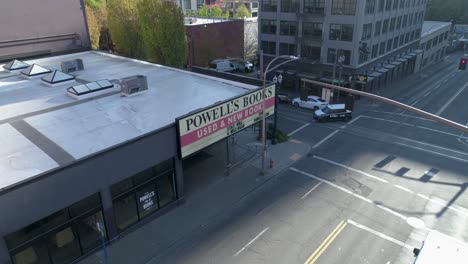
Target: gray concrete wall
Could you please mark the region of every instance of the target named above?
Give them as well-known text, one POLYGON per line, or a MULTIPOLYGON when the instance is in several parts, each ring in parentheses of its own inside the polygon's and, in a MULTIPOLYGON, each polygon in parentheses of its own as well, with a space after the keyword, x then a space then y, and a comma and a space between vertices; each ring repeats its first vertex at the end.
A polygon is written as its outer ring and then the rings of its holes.
POLYGON ((12 1, 2 1, 0 11, 0 62, 8 59, 27 55, 35 55, 49 52, 51 53, 64 52, 78 49, 89 48, 90 44, 84 12, 83 0, 16 0, 12 1))
MULTIPOLYGON (((0 210, 1 214, 0 229, 0 263, 8 263, 9 255, 3 237, 36 221, 70 205, 96 192, 106 191, 109 186, 169 158, 177 156, 176 135, 175 125, 156 133, 152 134, 111 150, 101 153, 94 157, 82 160, 71 166, 52 172, 45 176, 9 191, 0 192, 0 210)), ((181 163, 176 158, 177 188, 181 193, 183 188, 181 163)), ((109 207, 110 200, 103 200, 105 212, 109 207)), ((180 199, 183 194, 178 194, 180 199)))

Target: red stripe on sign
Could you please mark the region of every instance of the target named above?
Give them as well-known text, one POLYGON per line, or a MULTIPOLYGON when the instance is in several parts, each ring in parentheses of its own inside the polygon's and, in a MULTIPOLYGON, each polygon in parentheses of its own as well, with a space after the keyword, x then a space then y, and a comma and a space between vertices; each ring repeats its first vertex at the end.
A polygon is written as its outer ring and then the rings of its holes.
MULTIPOLYGON (((261 102, 247 108, 230 115, 191 132, 181 136, 181 147, 184 147, 193 143, 209 136, 214 133, 219 131, 223 129, 227 129, 228 127, 241 121, 262 111, 262 102, 261 102)), ((265 107, 269 108, 275 105, 275 97, 265 100, 265 107)))

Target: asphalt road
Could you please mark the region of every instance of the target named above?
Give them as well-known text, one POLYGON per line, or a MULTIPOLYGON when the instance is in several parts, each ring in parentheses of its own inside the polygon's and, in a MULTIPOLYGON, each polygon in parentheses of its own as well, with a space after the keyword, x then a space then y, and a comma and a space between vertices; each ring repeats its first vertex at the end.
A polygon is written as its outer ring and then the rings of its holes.
MULTIPOLYGON (((265 185, 240 204, 233 205, 226 218, 207 229, 204 234, 188 238, 184 243, 161 258, 161 263, 384 263, 411 263, 415 260, 412 251, 414 247, 419 247, 430 230, 434 229, 463 241, 468 240, 468 136, 434 122, 388 106, 362 101, 357 102, 353 120, 349 122, 317 123, 312 121, 312 112, 287 105, 279 106, 279 128, 296 140, 308 143, 311 147, 311 152, 287 170, 265 185)), ((447 57, 445 62, 426 70, 407 82, 399 82, 397 87, 387 87, 389 97, 462 124, 468 124, 468 73, 457 70, 458 56, 447 57)))

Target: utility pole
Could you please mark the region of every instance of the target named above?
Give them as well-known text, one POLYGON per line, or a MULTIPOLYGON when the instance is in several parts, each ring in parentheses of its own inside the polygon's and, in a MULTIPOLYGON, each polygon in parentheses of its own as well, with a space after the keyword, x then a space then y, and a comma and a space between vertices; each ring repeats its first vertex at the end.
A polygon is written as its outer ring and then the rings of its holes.
MULTIPOLYGON (((336 69, 336 67, 338 56, 338 49, 335 49, 334 56, 333 70, 332 75, 332 85, 336 84, 335 83, 336 69)), ((333 103, 334 101, 334 89, 332 89, 331 92, 331 96, 330 103, 333 103)))
MULTIPOLYGON (((260 50, 259 55, 260 53, 259 65, 260 67, 258 71, 258 79, 263 78, 263 50, 260 50)), ((260 140, 262 137, 262 122, 259 122, 259 130, 258 139, 260 140)))

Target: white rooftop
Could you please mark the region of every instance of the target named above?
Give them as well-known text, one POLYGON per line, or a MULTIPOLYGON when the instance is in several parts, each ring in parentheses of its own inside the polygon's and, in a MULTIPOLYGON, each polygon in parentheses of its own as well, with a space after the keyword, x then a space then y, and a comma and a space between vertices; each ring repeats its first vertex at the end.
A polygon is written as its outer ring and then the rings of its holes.
POLYGON ((0 190, 63 165, 40 145, 32 142, 45 142, 56 146, 72 160, 79 159, 156 130, 174 123, 176 118, 190 112, 245 93, 257 87, 153 64, 94 51, 75 54, 25 61, 30 64, 34 63, 51 70, 60 70, 60 62, 79 58, 83 60, 85 70, 73 73, 77 80, 52 87, 43 84, 40 78, 28 79, 20 76, 19 71, 10 73, 0 69, 0 190), (92 82, 104 79, 118 79, 138 74, 147 76, 149 90, 145 93, 130 97, 121 97, 117 89, 92 100, 77 100, 66 94, 66 88, 75 85, 81 80, 92 82))
POLYGON ((421 32, 421 36, 423 37, 434 32, 444 28, 444 27, 448 27, 449 30, 451 25, 451 23, 450 22, 432 21, 424 21, 423 26, 421 32))

